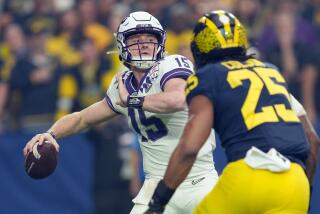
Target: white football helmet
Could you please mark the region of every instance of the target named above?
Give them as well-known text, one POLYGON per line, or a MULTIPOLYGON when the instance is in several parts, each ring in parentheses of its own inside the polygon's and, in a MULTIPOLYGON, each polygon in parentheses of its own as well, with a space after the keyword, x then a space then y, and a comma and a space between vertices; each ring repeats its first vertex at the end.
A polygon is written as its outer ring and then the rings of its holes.
POLYGON ((138 12, 134 12, 129 14, 129 16, 124 19, 119 26, 117 31, 115 35, 116 39, 117 46, 119 50, 119 54, 121 61, 123 61, 124 65, 128 67, 131 65, 143 70, 147 69, 153 66, 156 62, 164 57, 165 50, 165 41, 166 33, 163 29, 159 21, 153 16, 146 12, 140 11, 138 12), (128 37, 136 34, 140 34, 142 33, 146 33, 150 34, 155 35, 158 41, 157 45, 158 49, 154 51, 153 55, 148 57, 140 55, 140 57, 132 57, 127 45, 127 41, 128 37))

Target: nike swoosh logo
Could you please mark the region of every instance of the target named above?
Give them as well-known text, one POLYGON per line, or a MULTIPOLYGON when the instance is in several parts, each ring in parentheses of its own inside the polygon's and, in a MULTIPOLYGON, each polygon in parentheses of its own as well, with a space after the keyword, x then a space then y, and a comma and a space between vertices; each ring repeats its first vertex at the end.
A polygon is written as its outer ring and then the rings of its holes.
POLYGON ((198 184, 200 182, 205 179, 205 177, 201 177, 201 178, 193 180, 192 180, 191 184, 194 185, 198 184))

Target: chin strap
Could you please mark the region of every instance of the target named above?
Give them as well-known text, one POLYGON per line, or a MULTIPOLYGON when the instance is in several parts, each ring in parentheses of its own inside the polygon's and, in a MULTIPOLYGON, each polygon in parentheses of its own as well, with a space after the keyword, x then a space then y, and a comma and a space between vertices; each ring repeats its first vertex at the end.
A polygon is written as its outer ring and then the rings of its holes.
POLYGON ((146 70, 152 67, 156 62, 156 61, 151 60, 149 61, 140 61, 142 62, 136 61, 132 61, 129 63, 128 64, 142 70, 146 70))

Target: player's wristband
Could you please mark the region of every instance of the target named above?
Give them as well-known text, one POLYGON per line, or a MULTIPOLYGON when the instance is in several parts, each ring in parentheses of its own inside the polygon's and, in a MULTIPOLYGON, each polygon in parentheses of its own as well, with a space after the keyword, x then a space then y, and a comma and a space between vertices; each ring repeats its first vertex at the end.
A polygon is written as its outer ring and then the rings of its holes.
POLYGON ((57 140, 56 136, 53 131, 49 131, 46 133, 48 133, 56 140, 57 140))
POLYGON ((127 98, 127 107, 130 108, 134 108, 141 109, 143 105, 144 100, 144 96, 139 96, 129 95, 127 98))
POLYGON ((151 200, 149 204, 149 210, 152 211, 162 211, 163 213, 166 204, 167 204, 174 193, 175 191, 175 189, 171 189, 165 184, 163 180, 161 180, 158 184, 153 195, 151 200))

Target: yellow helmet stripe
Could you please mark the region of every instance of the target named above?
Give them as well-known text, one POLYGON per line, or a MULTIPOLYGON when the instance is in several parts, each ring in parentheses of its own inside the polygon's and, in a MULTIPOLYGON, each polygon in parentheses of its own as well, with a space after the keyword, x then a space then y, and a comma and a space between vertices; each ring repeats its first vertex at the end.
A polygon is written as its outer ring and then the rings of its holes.
MULTIPOLYGON (((227 36, 230 35, 232 35, 232 31, 231 29, 230 22, 229 21, 223 22, 222 22, 224 26, 225 36, 223 37, 227 39, 227 41, 226 41, 228 45, 230 40, 230 39, 227 38, 231 38, 227 36)), ((228 17, 224 14, 226 13, 218 13, 219 18, 225 16, 223 17, 228 17)), ((231 42, 232 44, 232 41, 231 42)))
POLYGON ((235 44, 238 44, 239 42, 239 30, 236 29, 240 26, 240 23, 238 19, 236 17, 235 19, 235 23, 234 30, 235 28, 234 33, 234 38, 233 39, 235 44))
POLYGON ((206 17, 203 17, 198 21, 205 24, 214 32, 216 32, 215 35, 216 35, 218 40, 223 48, 226 47, 226 41, 221 33, 217 27, 211 20, 206 17))

